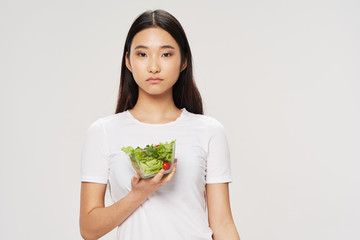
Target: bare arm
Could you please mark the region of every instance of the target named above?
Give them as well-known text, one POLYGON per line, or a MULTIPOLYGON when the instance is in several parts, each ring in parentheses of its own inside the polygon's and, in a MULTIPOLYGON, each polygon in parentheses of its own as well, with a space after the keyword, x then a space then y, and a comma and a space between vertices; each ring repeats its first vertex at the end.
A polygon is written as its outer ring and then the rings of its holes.
POLYGON ((206 184, 207 197, 207 201, 209 217, 209 221, 210 227, 213 232, 213 240, 240 240, 240 238, 235 225, 233 219, 231 212, 229 196, 228 183, 218 183, 214 184, 206 184))
POLYGON ((141 179, 136 173, 131 180, 132 189, 129 194, 111 206, 105 207, 104 200, 106 188, 106 184, 83 182, 81 186, 80 218, 80 231, 83 238, 87 240, 98 239, 125 221, 127 217, 131 215, 145 200, 163 184, 171 181, 176 171, 176 160, 175 162, 173 170, 169 175, 164 176, 164 170, 162 170, 154 177, 150 179, 141 179))

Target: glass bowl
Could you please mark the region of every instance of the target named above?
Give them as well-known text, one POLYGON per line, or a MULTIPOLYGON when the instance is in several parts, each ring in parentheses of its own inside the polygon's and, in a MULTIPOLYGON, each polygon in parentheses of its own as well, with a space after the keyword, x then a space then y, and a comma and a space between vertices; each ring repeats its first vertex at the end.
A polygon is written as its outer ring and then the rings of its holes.
POLYGON ((168 174, 172 171, 175 157, 175 143, 174 141, 169 144, 172 144, 172 151, 163 151, 161 155, 165 154, 167 159, 171 159, 171 161, 167 161, 160 157, 154 158, 148 158, 148 156, 159 156, 156 152, 159 145, 153 146, 155 145, 149 145, 145 148, 141 150, 141 155, 133 152, 127 154, 133 167, 135 171, 139 174, 140 178, 150 178, 156 175, 160 170, 164 168, 163 165, 164 162, 168 162, 170 164, 170 168, 164 171, 164 174, 168 174), (146 150, 148 146, 151 149, 155 148, 154 152, 149 154, 149 150, 146 150))

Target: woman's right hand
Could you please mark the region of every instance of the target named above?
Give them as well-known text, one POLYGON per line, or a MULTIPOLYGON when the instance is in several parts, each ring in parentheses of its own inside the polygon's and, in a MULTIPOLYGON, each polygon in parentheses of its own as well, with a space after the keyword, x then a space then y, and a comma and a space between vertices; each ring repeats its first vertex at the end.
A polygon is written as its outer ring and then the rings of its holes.
POLYGON ((127 217, 131 215, 149 196, 164 184, 171 181, 176 171, 177 159, 174 159, 174 166, 172 172, 167 175, 164 175, 164 170, 160 171, 157 175, 150 179, 140 179, 139 175, 135 174, 131 181, 132 190, 129 194, 112 205, 105 207, 104 199, 106 188, 106 184, 102 184, 87 182, 83 182, 81 186, 81 196, 80 219, 80 226, 81 234, 84 239, 98 239, 116 227, 123 223, 127 217))
POLYGON ((141 179, 139 175, 135 174, 132 178, 131 183, 132 188, 131 192, 138 197, 144 200, 144 201, 158 189, 164 184, 170 182, 173 178, 176 171, 177 164, 177 160, 175 157, 174 161, 174 165, 172 170, 169 174, 165 175, 164 174, 164 169, 163 169, 156 175, 152 178, 146 179, 141 179))

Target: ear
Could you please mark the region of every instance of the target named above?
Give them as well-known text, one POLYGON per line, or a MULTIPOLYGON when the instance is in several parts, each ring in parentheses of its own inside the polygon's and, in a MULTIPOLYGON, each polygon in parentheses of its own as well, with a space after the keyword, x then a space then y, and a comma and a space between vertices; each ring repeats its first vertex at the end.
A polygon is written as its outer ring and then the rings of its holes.
POLYGON ((185 68, 186 70, 187 64, 187 60, 185 57, 184 62, 183 64, 182 64, 180 72, 182 72, 185 68))
POLYGON ((129 59, 128 52, 126 52, 125 59, 125 64, 129 71, 132 72, 131 64, 130 63, 129 59))

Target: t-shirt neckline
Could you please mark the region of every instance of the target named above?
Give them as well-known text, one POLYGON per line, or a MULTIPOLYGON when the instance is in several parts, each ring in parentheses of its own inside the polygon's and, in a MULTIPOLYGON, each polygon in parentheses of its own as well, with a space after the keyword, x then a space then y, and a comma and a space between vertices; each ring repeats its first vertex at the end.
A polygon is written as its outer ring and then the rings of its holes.
POLYGON ((126 110, 126 112, 130 119, 135 122, 142 125, 151 126, 165 126, 172 125, 177 123, 182 119, 184 118, 184 114, 185 116, 187 112, 188 111, 184 108, 181 109, 181 113, 179 117, 173 121, 164 123, 148 123, 142 122, 137 119, 131 114, 129 110, 126 110))

